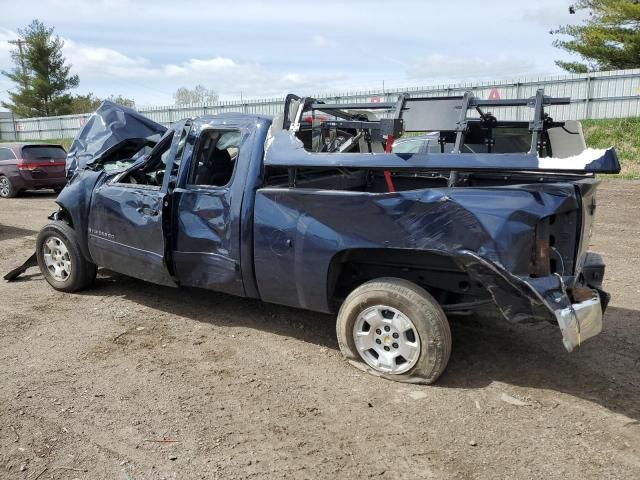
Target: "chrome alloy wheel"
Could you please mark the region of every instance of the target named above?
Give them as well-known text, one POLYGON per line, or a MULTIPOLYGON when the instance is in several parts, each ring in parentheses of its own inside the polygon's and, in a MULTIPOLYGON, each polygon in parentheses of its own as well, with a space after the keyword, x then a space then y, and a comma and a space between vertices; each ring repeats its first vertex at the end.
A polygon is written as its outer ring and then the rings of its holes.
POLYGON ((401 374, 411 369, 419 359, 421 350, 420 338, 413 322, 404 314, 395 308, 383 305, 376 305, 365 309, 358 317, 353 328, 353 337, 357 350, 364 361, 372 368, 382 373, 401 374))
POLYGON ((53 236, 47 238, 43 245, 43 258, 47 269, 52 277, 57 281, 65 281, 70 277, 72 267, 70 255, 66 245, 59 237, 53 236))
POLYGON ((0 196, 5 197, 9 196, 10 190, 10 184, 8 178, 4 176, 0 176, 0 196))

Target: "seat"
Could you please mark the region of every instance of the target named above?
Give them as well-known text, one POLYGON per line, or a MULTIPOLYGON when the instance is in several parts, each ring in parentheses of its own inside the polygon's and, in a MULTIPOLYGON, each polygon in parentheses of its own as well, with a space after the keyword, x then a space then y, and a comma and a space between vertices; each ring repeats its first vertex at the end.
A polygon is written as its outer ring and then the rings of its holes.
POLYGON ((222 150, 212 147, 207 159, 198 169, 196 176, 195 183, 199 185, 225 186, 230 181, 233 171, 233 164, 231 156, 227 150, 222 150))

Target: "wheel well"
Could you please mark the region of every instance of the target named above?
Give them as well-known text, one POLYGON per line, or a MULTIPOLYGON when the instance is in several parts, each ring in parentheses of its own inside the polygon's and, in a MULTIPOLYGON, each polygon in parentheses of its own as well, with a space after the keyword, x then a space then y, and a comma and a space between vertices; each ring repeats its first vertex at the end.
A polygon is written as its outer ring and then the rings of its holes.
POLYGON ((467 273, 458 266, 451 256, 442 252, 419 250, 391 249, 366 249, 354 249, 340 252, 334 256, 330 264, 328 275, 328 299, 331 306, 337 310, 349 293, 362 284, 373 279, 383 277, 401 278, 412 282, 424 288, 441 304, 451 304, 487 298, 488 294, 484 286, 470 277, 467 273))
POLYGON ((66 223, 72 228, 74 228, 73 224, 72 217, 70 214, 64 207, 60 206, 58 211, 54 212, 49 218, 49 219, 54 220, 58 220, 62 221, 66 223))

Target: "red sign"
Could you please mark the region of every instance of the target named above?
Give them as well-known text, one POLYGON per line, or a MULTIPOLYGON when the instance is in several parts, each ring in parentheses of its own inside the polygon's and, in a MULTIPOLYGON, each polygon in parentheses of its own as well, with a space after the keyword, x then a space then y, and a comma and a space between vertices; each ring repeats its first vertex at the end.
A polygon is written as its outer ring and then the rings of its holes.
POLYGON ((371 97, 369 100, 370 103, 380 103, 382 102, 382 98, 380 97, 371 97))
POLYGON ((493 87, 491 90, 488 97, 488 100, 500 100, 501 98, 500 94, 497 88, 493 87))

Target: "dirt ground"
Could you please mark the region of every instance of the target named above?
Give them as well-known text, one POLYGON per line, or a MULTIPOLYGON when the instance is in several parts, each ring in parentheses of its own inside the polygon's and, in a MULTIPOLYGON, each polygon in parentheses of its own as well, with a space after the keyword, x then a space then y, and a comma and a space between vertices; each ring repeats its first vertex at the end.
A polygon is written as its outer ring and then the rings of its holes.
MULTIPOLYGON (((164 288, 102 271, 94 288, 76 295, 54 292, 34 268, 19 283, 0 283, 0 479, 85 479, 296 478, 629 479, 640 479, 640 285, 637 280, 640 248, 640 182, 610 181, 601 186, 592 250, 603 253, 607 262, 606 288, 613 294, 603 333, 570 355, 563 349, 559 331, 550 325, 514 326, 503 324, 486 326, 469 317, 453 321, 453 353, 449 367, 436 386, 407 386, 367 375, 346 364, 337 349, 333 317, 202 291, 164 288)), ((36 234, 54 208, 54 195, 34 193, 0 202, 0 273, 5 273, 31 255, 36 234)))

